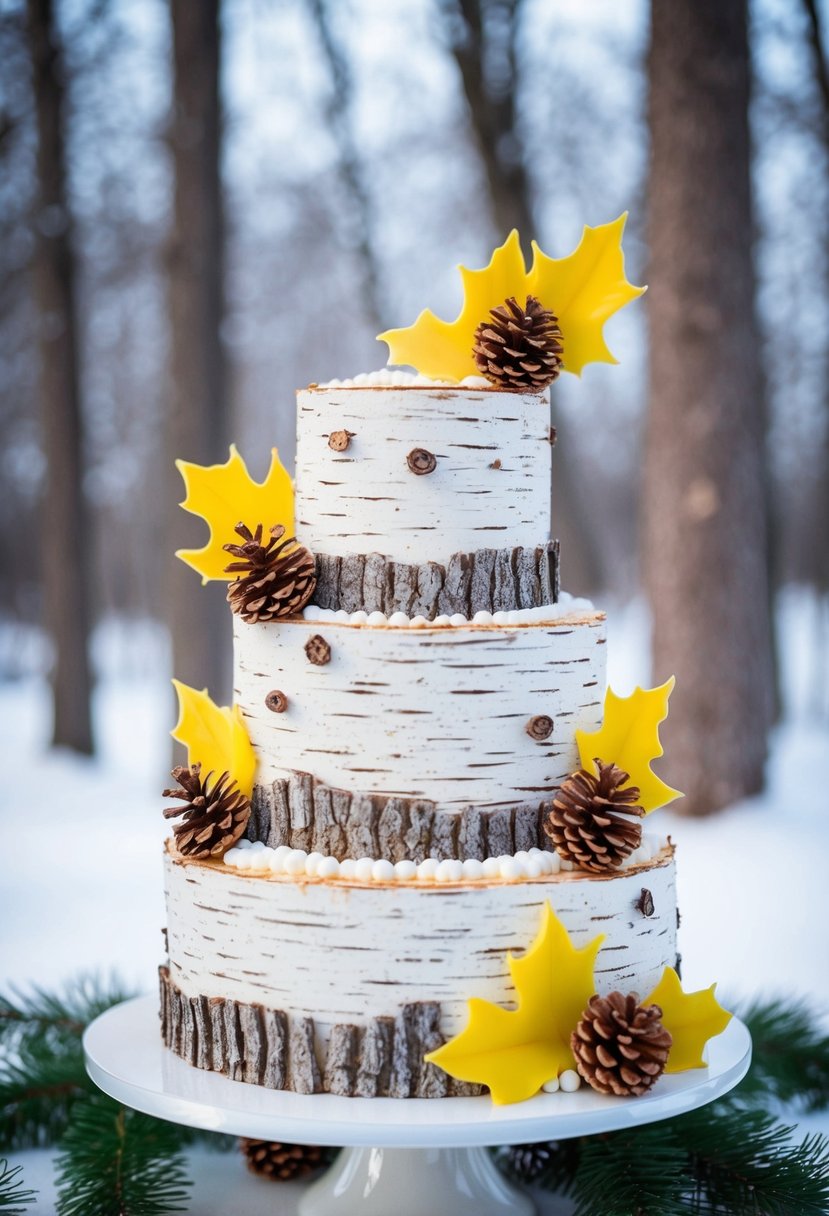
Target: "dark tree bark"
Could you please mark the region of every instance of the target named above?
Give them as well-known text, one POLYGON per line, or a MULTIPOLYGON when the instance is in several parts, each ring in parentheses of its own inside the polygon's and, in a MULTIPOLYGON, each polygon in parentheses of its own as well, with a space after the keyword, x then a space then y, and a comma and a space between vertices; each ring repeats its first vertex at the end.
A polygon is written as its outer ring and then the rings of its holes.
POLYGON ((764 412, 758 334, 755 315, 749 124, 750 74, 746 0, 652 0, 649 67, 651 150, 649 194, 650 274, 650 400, 646 431, 644 489, 644 564, 653 617, 654 677, 661 681, 674 670, 678 681, 665 734, 671 782, 687 792, 679 808, 700 816, 761 789, 773 703, 773 666, 768 584, 764 412))
MULTIPOLYGON (((444 10, 452 53, 457 63, 470 116, 471 127, 485 173, 493 219, 501 241, 516 227, 520 234, 525 256, 529 255, 531 238, 536 234, 531 189, 525 167, 516 103, 519 79, 516 48, 523 0, 445 0, 444 10)), ((566 448, 566 436, 559 427, 564 443, 554 455, 553 494, 553 534, 560 539, 565 588, 577 594, 588 594, 602 587, 602 571, 597 542, 588 525, 586 512, 566 448)))
MULTIPOLYGON (((183 496, 181 483, 171 464, 175 456, 203 464, 225 461, 229 440, 228 368, 221 330, 224 313, 224 226, 221 163, 220 43, 219 0, 170 0, 173 44, 173 113, 169 136, 175 177, 174 221, 168 254, 168 300, 171 348, 167 439, 170 458, 170 551, 204 540, 204 524, 195 522, 174 506, 183 496)), ((229 619, 223 582, 200 587, 197 574, 170 556, 168 584, 169 621, 172 633, 174 669, 178 678, 191 685, 208 686, 215 701, 229 695, 229 619)))
POLYGON ((93 750, 90 704, 91 684, 88 649, 91 614, 87 566, 90 539, 83 494, 83 437, 71 217, 66 189, 63 65, 52 0, 28 0, 28 26, 38 139, 37 172, 39 193, 35 221, 36 244, 34 287, 38 313, 40 360, 39 392, 47 472, 41 534, 42 574, 46 625, 54 646, 52 682, 54 712, 52 742, 89 755, 93 750))

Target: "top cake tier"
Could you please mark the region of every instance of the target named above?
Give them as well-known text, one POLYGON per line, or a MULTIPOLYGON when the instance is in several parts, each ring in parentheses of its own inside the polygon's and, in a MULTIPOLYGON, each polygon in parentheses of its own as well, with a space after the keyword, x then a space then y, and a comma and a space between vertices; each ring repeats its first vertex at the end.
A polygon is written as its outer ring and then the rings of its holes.
POLYGON ((472 386, 426 386, 412 384, 359 387, 313 386, 297 393, 297 449, 295 495, 297 534, 314 553, 341 556, 378 552, 401 563, 448 562, 452 555, 490 548, 535 547, 550 538, 551 490, 551 434, 549 394, 505 392, 472 386))

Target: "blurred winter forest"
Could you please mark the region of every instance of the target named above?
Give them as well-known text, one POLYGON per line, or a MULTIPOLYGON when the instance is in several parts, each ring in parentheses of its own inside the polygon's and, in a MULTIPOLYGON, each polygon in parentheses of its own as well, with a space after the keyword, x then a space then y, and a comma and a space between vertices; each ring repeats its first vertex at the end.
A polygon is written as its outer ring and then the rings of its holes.
POLYGON ((654 619, 655 676, 666 678, 665 654, 675 651, 692 709, 677 708, 678 752, 696 758, 713 748, 710 699, 718 682, 734 684, 736 700, 722 703, 734 733, 724 750, 745 753, 749 770, 690 808, 704 810, 758 787, 774 703, 770 600, 785 583, 805 583, 815 592, 815 648, 825 647, 829 499, 829 8, 815 0, 607 0, 3 0, 0 19, 0 410, 3 510, 0 516, 0 676, 9 680, 52 668, 58 741, 87 751, 85 634, 106 617, 155 619, 171 626, 177 675, 226 699, 229 630, 221 586, 204 588, 169 556, 175 545, 201 543, 201 524, 173 508, 181 496, 171 459, 222 460, 232 438, 260 477, 274 443, 291 466, 296 387, 379 367, 387 352, 373 338, 382 327, 408 324, 424 306, 451 317, 461 303, 455 264, 482 266, 513 225, 556 257, 574 248, 584 223, 601 224, 630 209, 626 241, 629 278, 652 284, 648 297, 612 320, 607 337, 622 366, 595 365, 552 386, 556 428, 553 529, 562 539, 564 585, 574 593, 625 600, 647 589, 654 619), (687 514, 669 517, 659 471, 665 469, 687 514), (698 413, 702 447, 671 441, 698 413))

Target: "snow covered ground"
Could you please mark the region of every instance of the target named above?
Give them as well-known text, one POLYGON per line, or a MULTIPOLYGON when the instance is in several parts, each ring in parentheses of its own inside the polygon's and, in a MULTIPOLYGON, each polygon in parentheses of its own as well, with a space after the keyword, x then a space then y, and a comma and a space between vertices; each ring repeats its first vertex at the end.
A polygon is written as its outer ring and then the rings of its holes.
MULTIPOLYGON (((0 684, 0 762, 3 774, 0 818, 6 857, 0 876, 3 929, 0 944, 0 983, 53 985, 82 969, 114 969, 132 987, 152 990, 162 951, 160 930, 164 922, 160 844, 165 834, 159 793, 166 782, 170 753, 167 732, 174 719, 173 695, 167 680, 168 653, 163 633, 148 625, 109 625, 95 639, 100 678, 95 700, 95 719, 100 755, 94 762, 48 751, 48 693, 43 681, 31 676, 0 684)), ((817 646, 819 611, 809 595, 791 593, 781 600, 782 667, 786 714, 773 736, 766 794, 735 806, 712 820, 695 821, 658 811, 662 827, 677 842, 682 922, 680 938, 685 985, 700 986, 718 979, 724 1000, 781 994, 810 998, 829 1017, 829 796, 823 770, 829 757, 828 646, 817 646)), ((610 612, 610 679, 621 694, 648 680, 646 615, 639 604, 610 612)), ((41 1185, 48 1174, 42 1154, 19 1155, 31 1183, 41 1185)), ((249 1212, 264 1211, 261 1184, 251 1182, 249 1212)), ((0 658, 21 641, 0 638, 0 658)), ((215 1168, 238 1180, 238 1162, 215 1168)), ((45 1196, 36 1213, 51 1210, 45 1196)))

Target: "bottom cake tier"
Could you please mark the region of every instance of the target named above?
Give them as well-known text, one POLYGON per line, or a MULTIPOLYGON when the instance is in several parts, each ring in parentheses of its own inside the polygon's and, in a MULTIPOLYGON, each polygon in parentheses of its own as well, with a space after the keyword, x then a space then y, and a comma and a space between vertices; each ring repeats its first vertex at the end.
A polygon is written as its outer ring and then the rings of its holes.
POLYGON ((645 995, 676 960, 677 915, 674 852, 670 843, 657 842, 649 860, 634 860, 609 876, 576 871, 551 873, 549 857, 530 858, 523 868, 536 876, 450 881, 419 878, 367 881, 271 872, 265 857, 241 872, 226 863, 185 860, 168 845, 166 873, 168 965, 161 968, 162 1032, 166 1045, 193 1065, 270 1088, 371 1097, 450 1096, 480 1093, 480 1087, 454 1081, 422 1058, 464 1027, 469 997, 479 997, 510 1008, 515 998, 506 956, 526 950, 536 935, 548 902, 578 948, 604 933, 594 972, 599 993, 620 989, 645 995))

